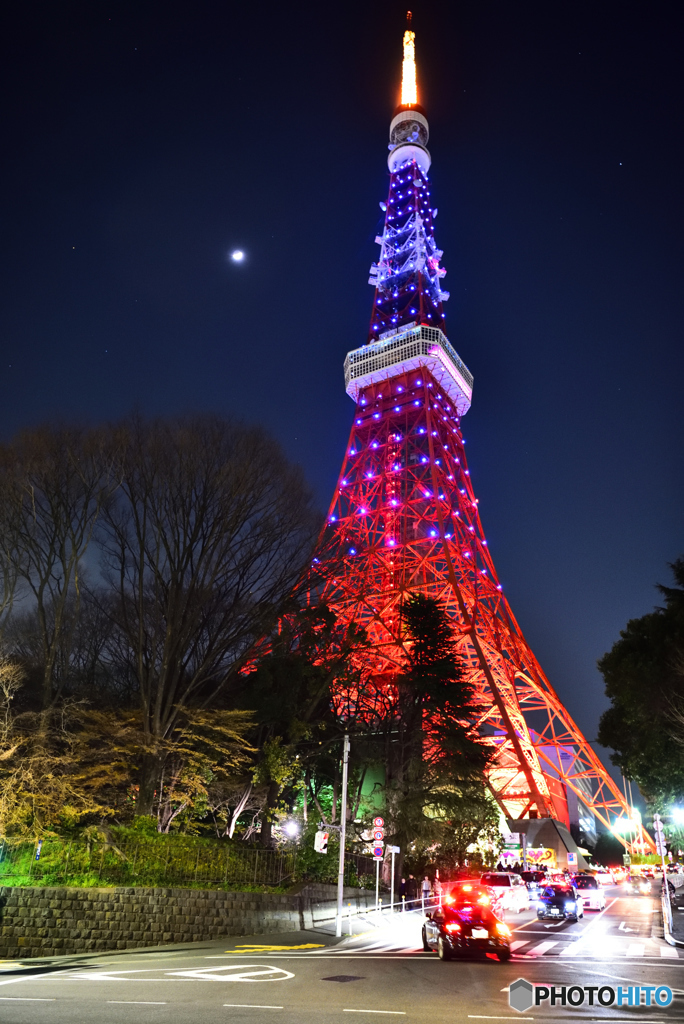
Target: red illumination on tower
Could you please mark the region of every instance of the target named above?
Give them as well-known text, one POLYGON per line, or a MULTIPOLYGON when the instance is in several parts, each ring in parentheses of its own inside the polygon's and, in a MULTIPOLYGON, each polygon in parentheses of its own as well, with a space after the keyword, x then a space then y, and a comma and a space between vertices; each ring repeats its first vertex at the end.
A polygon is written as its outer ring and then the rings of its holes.
MULTIPOLYGON (((338 484, 315 556, 317 586, 310 599, 326 601, 342 620, 365 626, 372 642, 371 655, 365 654, 362 668, 368 680, 384 687, 399 671, 403 657, 400 606, 409 593, 419 591, 437 599, 449 612, 479 710, 474 724, 497 752, 487 782, 507 817, 547 816, 568 823, 568 798, 574 798, 606 828, 630 812, 624 798, 559 699, 531 651, 503 595, 486 540, 466 460, 460 421, 471 405, 473 377, 446 338, 442 304, 449 296, 440 286, 444 274, 433 232, 434 209, 429 182, 428 121, 416 102, 401 104, 390 125, 389 188, 379 261, 370 268, 375 292, 368 344, 349 353, 345 361, 345 385, 357 408, 338 484)), ((413 55, 414 36, 409 28, 404 39, 404 77, 413 55)), ((642 831, 642 840, 650 850, 651 839, 642 831)))

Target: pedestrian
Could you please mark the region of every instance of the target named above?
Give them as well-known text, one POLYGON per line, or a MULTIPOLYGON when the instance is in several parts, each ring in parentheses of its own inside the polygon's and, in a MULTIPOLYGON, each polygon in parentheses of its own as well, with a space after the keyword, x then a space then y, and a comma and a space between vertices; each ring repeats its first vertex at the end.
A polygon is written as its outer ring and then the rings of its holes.
POLYGON ((426 874, 421 884, 421 894, 424 906, 429 901, 431 889, 431 883, 429 878, 426 874))
POLYGON ((400 900, 406 896, 406 878, 402 877, 399 884, 398 893, 400 900))
POLYGON ((411 906, 416 899, 418 894, 418 886, 417 881, 413 875, 410 873, 406 885, 406 891, 407 903, 411 906))

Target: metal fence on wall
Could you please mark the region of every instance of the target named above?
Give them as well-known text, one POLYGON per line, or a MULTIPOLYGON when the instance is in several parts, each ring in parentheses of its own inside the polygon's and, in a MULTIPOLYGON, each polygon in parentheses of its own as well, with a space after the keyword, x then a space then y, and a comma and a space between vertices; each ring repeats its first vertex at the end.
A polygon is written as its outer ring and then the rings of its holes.
MULTIPOLYGON (((35 843, 8 844, 0 839, 0 886, 60 885, 105 886, 161 886, 219 888, 262 886, 270 887, 287 886, 300 879, 297 852, 246 847, 237 842, 200 840, 190 841, 175 837, 167 840, 143 839, 118 843, 105 843, 46 839, 39 845, 35 843)), ((345 874, 347 884, 358 884, 357 877, 374 869, 373 859, 348 852, 345 874)), ((332 864, 331 882, 336 876, 336 864, 332 864)))
POLYGON ((39 847, 34 843, 0 846, 0 885, 72 884, 114 886, 271 886, 289 885, 294 881, 296 866, 296 853, 241 847, 237 844, 143 840, 107 844, 47 839, 39 847))

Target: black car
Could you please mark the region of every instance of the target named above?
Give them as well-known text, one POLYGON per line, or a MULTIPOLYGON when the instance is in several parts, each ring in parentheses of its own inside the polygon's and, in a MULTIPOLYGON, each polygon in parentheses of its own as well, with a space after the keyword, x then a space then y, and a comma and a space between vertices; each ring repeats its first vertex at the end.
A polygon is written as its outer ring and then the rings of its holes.
POLYGON ((652 885, 650 879, 642 875, 631 875, 627 880, 625 884, 626 891, 629 895, 640 896, 651 896, 652 885))
POLYGON ((546 882, 547 876, 545 872, 537 871, 521 871, 520 875, 527 887, 531 904, 539 898, 539 892, 546 882))
POLYGON ((573 886, 555 883, 544 886, 540 892, 537 905, 537 915, 539 919, 549 918, 559 920, 565 919, 576 921, 584 916, 581 897, 573 886))
POLYGON ((467 902, 460 901, 439 907, 427 914, 422 930, 422 944, 425 951, 436 950, 441 960, 449 960, 456 955, 470 952, 479 954, 494 953, 500 961, 509 960, 511 953, 510 947, 511 933, 507 925, 494 915, 489 905, 477 903, 477 898, 467 902))

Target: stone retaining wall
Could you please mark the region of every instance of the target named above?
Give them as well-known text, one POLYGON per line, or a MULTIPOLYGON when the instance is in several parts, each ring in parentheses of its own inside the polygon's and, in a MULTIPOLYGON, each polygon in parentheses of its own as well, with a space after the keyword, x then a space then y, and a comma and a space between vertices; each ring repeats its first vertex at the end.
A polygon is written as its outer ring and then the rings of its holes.
MULTIPOLYGON (((94 951, 102 951, 217 939, 226 936, 286 932, 312 928, 335 915, 334 886, 306 886, 290 894, 272 894, 167 888, 50 888, 44 887, 6 888, 0 889, 0 958, 30 958, 94 951)), ((365 907, 373 902, 371 895, 359 890, 345 890, 345 909, 348 902, 354 907, 365 907)))

